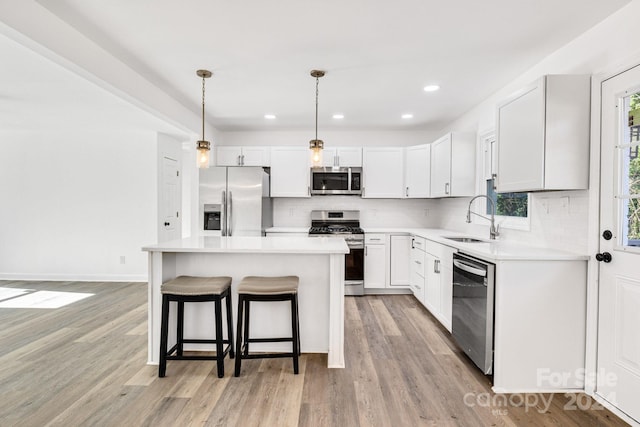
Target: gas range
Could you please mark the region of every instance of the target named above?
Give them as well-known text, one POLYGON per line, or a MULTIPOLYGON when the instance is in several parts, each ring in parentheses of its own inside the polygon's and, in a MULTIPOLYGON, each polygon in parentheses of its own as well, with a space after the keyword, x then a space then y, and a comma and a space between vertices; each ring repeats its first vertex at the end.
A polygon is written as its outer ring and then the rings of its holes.
POLYGON ((347 240, 364 240, 364 231, 360 228, 359 217, 359 211, 336 211, 318 210, 311 212, 311 225, 309 232, 309 236, 330 235, 339 235, 347 240))
POLYGON ((311 226, 309 230, 309 236, 320 237, 328 237, 333 236, 343 238, 349 247, 349 253, 345 255, 345 275, 344 279, 345 289, 345 295, 364 295, 364 231, 360 228, 359 215, 359 211, 333 211, 319 210, 311 212, 311 226))

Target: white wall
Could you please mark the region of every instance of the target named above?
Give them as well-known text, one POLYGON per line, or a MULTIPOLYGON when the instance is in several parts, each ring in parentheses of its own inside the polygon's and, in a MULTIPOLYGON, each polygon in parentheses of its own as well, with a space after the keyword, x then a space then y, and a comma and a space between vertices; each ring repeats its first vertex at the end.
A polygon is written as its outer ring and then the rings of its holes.
MULTIPOLYGON (((481 133, 495 127, 495 107, 497 103, 544 74, 596 74, 617 69, 621 66, 640 62, 640 44, 632 42, 637 38, 636 18, 640 15, 640 0, 633 0, 631 3, 543 60, 499 91, 446 127, 445 130, 474 131, 481 133)), ((500 238, 518 241, 537 246, 568 250, 587 254, 588 227, 590 215, 597 215, 597 212, 589 212, 590 198, 596 197, 591 191, 581 191, 533 193, 530 206, 531 227, 530 231, 504 230, 500 238)), ((445 228, 488 235, 488 225, 465 224, 464 220, 469 199, 443 201, 436 212, 440 225, 445 228)), ((597 104, 591 108, 600 108, 597 104)))
POLYGON ((143 245, 155 242, 157 235, 157 134, 153 132, 124 132, 77 133, 71 132, 1 132, 0 138, 0 279, 97 280, 147 280, 147 254, 140 250, 143 245), (125 256, 125 264, 120 263, 120 256, 125 256))

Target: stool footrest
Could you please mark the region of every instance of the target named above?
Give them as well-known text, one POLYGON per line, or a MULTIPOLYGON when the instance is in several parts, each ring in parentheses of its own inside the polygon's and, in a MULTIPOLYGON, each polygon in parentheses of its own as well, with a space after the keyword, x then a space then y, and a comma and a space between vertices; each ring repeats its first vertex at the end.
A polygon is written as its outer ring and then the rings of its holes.
POLYGON ((274 358, 289 358, 294 357, 294 353, 260 353, 258 354, 254 354, 242 355, 242 359, 253 359, 274 358))
POLYGON ((285 337, 281 338, 255 338, 245 339, 245 342, 254 343, 260 343, 281 342, 293 342, 293 338, 291 337, 285 337))

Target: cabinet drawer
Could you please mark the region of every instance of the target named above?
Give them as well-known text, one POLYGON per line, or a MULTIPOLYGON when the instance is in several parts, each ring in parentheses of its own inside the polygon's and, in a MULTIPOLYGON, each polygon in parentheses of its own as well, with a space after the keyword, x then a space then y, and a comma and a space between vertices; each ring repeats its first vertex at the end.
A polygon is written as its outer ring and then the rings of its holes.
POLYGON ((365 233, 365 244, 386 244, 386 235, 383 233, 365 233))
POLYGON ((418 249, 422 251, 425 251, 426 245, 426 239, 420 237, 414 236, 412 236, 412 243, 411 245, 413 249, 418 249))
POLYGON ((421 277, 425 277, 425 253, 419 250, 414 249, 411 250, 410 265, 410 270, 411 274, 417 274, 421 276, 421 277))

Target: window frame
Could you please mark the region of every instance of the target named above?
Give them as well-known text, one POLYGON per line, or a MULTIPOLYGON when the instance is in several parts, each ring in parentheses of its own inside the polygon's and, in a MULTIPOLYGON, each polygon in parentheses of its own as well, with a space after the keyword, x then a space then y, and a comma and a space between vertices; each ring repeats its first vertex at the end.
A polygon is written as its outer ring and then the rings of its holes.
MULTIPOLYGON (((476 194, 483 195, 487 195, 486 189, 487 181, 491 177, 495 177, 496 169, 495 170, 497 156, 496 147, 496 143, 497 139, 495 129, 491 129, 478 134, 478 169, 476 188, 476 194)), ((531 193, 527 193, 527 217, 516 217, 500 215, 495 215, 495 221, 501 228, 530 231, 531 227, 532 200, 531 193)), ((487 198, 480 198, 475 200, 472 209, 476 212, 481 212, 486 216, 487 198)), ((488 225, 487 221, 472 214, 472 223, 482 225, 488 225)))

